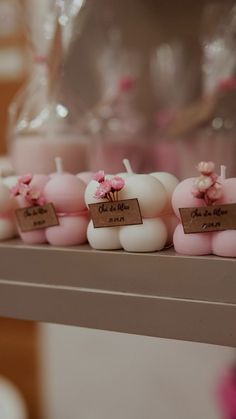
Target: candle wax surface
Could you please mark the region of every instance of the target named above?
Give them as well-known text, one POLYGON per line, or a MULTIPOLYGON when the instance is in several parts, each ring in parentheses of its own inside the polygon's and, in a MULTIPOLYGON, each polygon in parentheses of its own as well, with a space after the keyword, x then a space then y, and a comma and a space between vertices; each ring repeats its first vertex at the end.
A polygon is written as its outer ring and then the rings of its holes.
POLYGON ((149 219, 143 219, 143 224, 138 225, 126 226, 120 228, 120 241, 122 246, 126 251, 137 252, 152 252, 157 251, 163 249, 166 243, 168 234, 165 224, 160 218, 151 218, 149 219))
POLYGON ((68 173, 59 173, 53 175, 47 184, 44 190, 44 194, 46 201, 53 204, 58 216, 59 224, 58 226, 53 226, 46 229, 46 236, 49 243, 53 245, 64 246, 69 246, 84 244, 87 240, 86 232, 88 224, 88 216, 80 214, 78 213, 86 210, 86 206, 84 196, 86 186, 83 180, 79 179, 79 177, 68 173))
POLYGON ((87 236, 89 243, 91 247, 99 250, 117 250, 122 248, 120 241, 119 235, 120 227, 115 227, 95 228, 94 229, 92 219, 89 223, 87 231, 87 236))
MULTIPOLYGON (((19 228, 19 234, 24 243, 31 244, 39 244, 46 243, 47 239, 46 238, 45 229, 34 230, 32 231, 22 233, 19 228)), ((46 175, 35 175, 32 180, 30 184, 32 187, 38 189, 43 195, 43 190, 48 181, 49 177, 46 175)), ((18 196, 17 199, 18 204, 20 208, 28 207, 32 206, 21 196, 18 196)))
POLYGON ((127 178, 125 182, 125 186, 119 194, 119 199, 128 199, 137 198, 139 202, 141 213, 144 218, 152 218, 157 216, 162 213, 167 203, 167 195, 165 189, 160 181, 149 175, 134 175, 127 178))
MULTIPOLYGON (((172 193, 178 181, 175 176, 162 172, 149 175, 132 173, 133 172, 122 172, 116 175, 122 177, 125 181, 125 186, 118 194, 118 200, 129 199, 133 198, 138 199, 139 204, 143 221, 144 224, 127 226, 100 228, 95 229, 91 220, 87 233, 89 242, 92 247, 101 250, 111 250, 123 248, 127 251, 134 252, 151 252, 160 250, 172 243, 174 229, 178 222, 176 217, 173 213, 171 205, 171 199, 172 193)), ((92 180, 87 186, 85 193, 85 197, 86 205, 101 202, 106 202, 108 199, 96 199, 94 196, 96 189, 99 185, 97 181, 92 180)), ((105 178, 109 179, 114 175, 106 175, 105 178)))
POLYGON ((88 218, 85 216, 74 216, 76 217, 71 216, 67 217, 58 217, 59 221, 59 226, 50 227, 46 229, 46 237, 49 243, 56 246, 71 246, 83 244, 87 241, 87 235, 86 235, 88 223, 88 218))
MULTIPOLYGON (((204 255, 213 254, 224 257, 236 257, 236 230, 230 230, 214 232, 204 233, 185 234, 183 228, 182 224, 179 224, 176 229, 174 235, 174 246, 176 251, 181 254, 198 256, 199 255, 204 255)), ((180 183, 176 188, 173 195, 172 200, 173 209, 180 220, 179 208, 198 207, 203 207, 206 205, 204 201, 193 196, 191 192, 195 178, 189 178, 180 183)), ((216 205, 221 204, 227 204, 236 203, 236 178, 230 178, 222 181, 223 194, 222 198, 216 202, 216 205)))
POLYGON ((57 212, 75 212, 84 210, 86 207, 84 199, 84 195, 86 186, 84 182, 74 175, 65 173, 66 174, 55 174, 49 181, 45 187, 44 191, 44 195, 47 202, 52 202, 57 212))
POLYGON ((42 173, 45 174, 49 174, 53 172, 55 168, 54 165, 54 161, 57 156, 62 158, 65 170, 74 174, 87 169, 87 146, 85 141, 75 137, 65 136, 66 137, 49 138, 37 136, 23 136, 14 139, 11 146, 11 158, 13 167, 17 175, 23 175, 27 173, 38 174, 42 173))

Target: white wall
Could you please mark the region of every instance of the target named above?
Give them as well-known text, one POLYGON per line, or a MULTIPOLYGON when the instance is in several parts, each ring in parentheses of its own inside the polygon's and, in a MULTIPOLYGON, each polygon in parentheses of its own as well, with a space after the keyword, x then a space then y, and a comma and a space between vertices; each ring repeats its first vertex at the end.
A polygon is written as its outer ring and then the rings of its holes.
POLYGON ((46 325, 42 327, 42 337, 43 387, 45 406, 45 419, 216 419, 220 417, 215 401, 214 394, 216 381, 224 368, 233 358, 234 354, 232 349, 214 346, 165 340, 104 332, 70 327, 46 325))

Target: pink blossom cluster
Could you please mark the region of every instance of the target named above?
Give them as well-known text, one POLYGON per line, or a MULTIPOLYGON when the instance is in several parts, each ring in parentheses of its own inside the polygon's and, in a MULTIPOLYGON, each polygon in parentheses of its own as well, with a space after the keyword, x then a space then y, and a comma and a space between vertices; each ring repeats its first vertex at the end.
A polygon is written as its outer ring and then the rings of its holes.
POLYGON ((94 196, 97 199, 106 199, 109 201, 114 201, 118 200, 118 192, 122 190, 125 185, 125 181, 120 177, 119 176, 115 176, 108 180, 105 178, 105 174, 104 171, 99 171, 93 176, 93 180, 98 181, 99 185, 96 190, 94 196))
POLYGON ((200 199, 203 199, 207 205, 211 205, 221 198, 223 193, 222 185, 219 181, 218 175, 214 172, 215 166, 213 162, 199 162, 197 169, 201 174, 194 182, 192 193, 193 196, 200 199))
POLYGON ((13 196, 22 196, 27 202, 29 204, 33 206, 38 205, 43 205, 45 204, 45 200, 40 191, 36 188, 32 187, 31 182, 33 178, 34 177, 30 174, 26 175, 24 175, 18 178, 18 181, 16 185, 11 190, 12 197, 13 196))

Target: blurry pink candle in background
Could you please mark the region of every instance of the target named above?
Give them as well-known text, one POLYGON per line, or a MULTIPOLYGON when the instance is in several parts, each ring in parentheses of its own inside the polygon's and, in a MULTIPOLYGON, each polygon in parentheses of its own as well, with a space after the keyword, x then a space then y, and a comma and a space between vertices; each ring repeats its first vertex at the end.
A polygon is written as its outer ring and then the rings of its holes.
POLYGON ((65 170, 74 174, 87 169, 87 147, 85 141, 78 141, 78 138, 69 136, 65 136, 61 137, 60 135, 54 138, 47 138, 42 135, 29 136, 20 136, 14 140, 11 145, 11 157, 14 170, 18 175, 22 175, 26 173, 39 174, 51 174, 54 170, 54 162, 56 157, 58 156, 63 159, 65 170))

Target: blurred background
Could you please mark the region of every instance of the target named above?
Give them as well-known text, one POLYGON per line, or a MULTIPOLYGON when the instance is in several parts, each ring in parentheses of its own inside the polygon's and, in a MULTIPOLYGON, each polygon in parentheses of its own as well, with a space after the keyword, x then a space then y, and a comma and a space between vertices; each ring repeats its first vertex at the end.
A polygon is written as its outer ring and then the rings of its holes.
MULTIPOLYGON (((166 170, 175 173, 180 179, 194 175, 197 161, 212 159, 218 164, 226 163, 229 176, 236 176, 235 153, 236 57, 235 53, 236 33, 236 3, 232 1, 183 1, 179 4, 171 0, 64 0, 0 0, 0 169, 3 173, 48 172, 53 171, 53 159, 57 154, 63 158, 66 169, 73 172, 102 169, 115 173, 122 170, 121 159, 128 156, 135 170, 144 172, 166 170)), ((235 353, 229 348, 124 335, 69 327, 37 324, 0 319, 0 419, 119 419, 159 419, 224 419, 217 404, 216 389, 221 373, 234 361, 235 353)))

